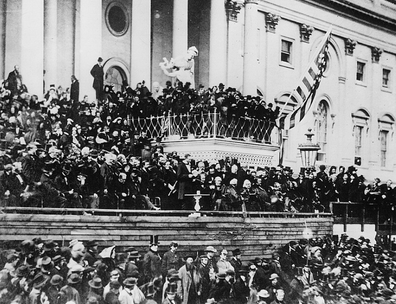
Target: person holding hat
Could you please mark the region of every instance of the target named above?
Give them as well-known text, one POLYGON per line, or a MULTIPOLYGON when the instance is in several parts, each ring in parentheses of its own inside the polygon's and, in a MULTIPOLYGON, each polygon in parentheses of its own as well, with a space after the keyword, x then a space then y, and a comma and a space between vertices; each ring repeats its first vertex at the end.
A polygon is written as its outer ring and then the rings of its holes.
POLYGON ((150 247, 149 251, 145 254, 143 262, 143 267, 144 271, 145 281, 146 282, 150 281, 157 277, 159 277, 162 275, 161 262, 161 258, 158 252, 158 247, 159 243, 157 235, 151 235, 150 238, 150 247))
POLYGON ((103 294, 103 287, 101 278, 97 277, 94 277, 93 279, 88 282, 90 288, 88 293, 86 297, 87 300, 92 297, 96 298, 96 299, 99 304, 103 304, 104 303, 103 294))
POLYGON ((176 241, 172 241, 169 246, 171 248, 163 255, 162 264, 162 273, 164 277, 165 277, 169 269, 174 269, 178 270, 182 265, 181 260, 181 258, 177 252, 178 247, 178 243, 176 241))
POLYGON ((121 304, 138 304, 145 303, 146 300, 144 295, 142 291, 138 288, 137 283, 137 278, 132 277, 128 278, 127 278, 123 281, 124 289, 120 291, 119 300, 121 304))
POLYGON ((197 270, 196 266, 193 264, 194 260, 194 255, 187 255, 185 258, 185 264, 179 270, 179 276, 181 280, 181 283, 178 287, 177 293, 181 298, 183 304, 189 304, 200 303, 200 297, 202 289, 201 279, 197 270))
POLYGON ((97 61, 97 64, 94 65, 91 70, 90 73, 94 79, 93 80, 93 88, 95 89, 96 95, 96 100, 98 101, 102 101, 103 96, 104 76, 103 64, 103 60, 100 56, 97 61))

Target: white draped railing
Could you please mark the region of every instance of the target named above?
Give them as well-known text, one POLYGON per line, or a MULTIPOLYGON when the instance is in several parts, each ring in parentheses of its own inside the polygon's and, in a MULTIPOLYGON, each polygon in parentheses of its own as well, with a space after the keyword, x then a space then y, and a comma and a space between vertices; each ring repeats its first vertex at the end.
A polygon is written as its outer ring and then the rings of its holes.
POLYGON ((266 120, 262 120, 246 117, 235 117, 229 118, 222 115, 218 112, 212 113, 189 114, 171 115, 166 115, 154 117, 142 118, 129 118, 129 124, 135 132, 145 132, 149 138, 156 138, 161 137, 163 141, 183 139, 206 138, 224 138, 236 140, 242 140, 273 145, 279 145, 279 130, 273 121, 266 120))

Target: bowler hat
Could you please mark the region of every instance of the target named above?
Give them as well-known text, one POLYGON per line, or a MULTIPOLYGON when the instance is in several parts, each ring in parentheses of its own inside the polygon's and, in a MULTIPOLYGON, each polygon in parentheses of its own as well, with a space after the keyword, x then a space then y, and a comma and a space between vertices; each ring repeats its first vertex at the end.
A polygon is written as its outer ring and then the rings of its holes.
POLYGON ((96 277, 94 278, 88 282, 89 286, 94 289, 101 289, 103 287, 102 282, 102 280, 98 277, 96 277))
POLYGON ((207 246, 205 249, 206 252, 211 252, 215 253, 218 251, 212 246, 207 246))
POLYGON ((240 249, 238 248, 232 251, 234 257, 235 256, 242 254, 241 253, 240 249))
POLYGON ((278 274, 274 273, 271 274, 269 279, 272 281, 272 280, 277 279, 279 278, 278 274))
POLYGON ((54 286, 58 286, 59 285, 63 282, 63 278, 60 275, 56 274, 54 275, 53 275, 50 281, 50 284, 54 286))
POLYGON ((76 284, 80 282, 81 281, 81 277, 76 273, 72 273, 72 275, 71 273, 67 280, 69 284, 76 284))
POLYGON ((19 266, 16 270, 16 276, 19 277, 27 277, 29 275, 30 271, 28 266, 26 265, 23 265, 19 266))
POLYGON ((127 288, 135 286, 137 282, 137 278, 131 277, 128 278, 123 281, 124 286, 129 287, 127 288))
POLYGON ((42 273, 39 273, 34 277, 33 282, 33 287, 37 289, 41 288, 42 287, 47 283, 49 278, 44 276, 42 273))
POLYGON ((267 290, 263 289, 262 289, 258 292, 257 296, 260 298, 269 298, 270 296, 269 292, 267 290))

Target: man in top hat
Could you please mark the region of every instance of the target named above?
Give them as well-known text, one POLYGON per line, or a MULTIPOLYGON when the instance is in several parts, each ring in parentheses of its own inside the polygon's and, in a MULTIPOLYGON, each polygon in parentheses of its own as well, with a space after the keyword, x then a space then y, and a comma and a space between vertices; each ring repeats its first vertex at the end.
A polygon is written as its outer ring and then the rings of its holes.
POLYGON ((233 267, 237 278, 239 277, 239 270, 240 270, 242 266, 241 255, 241 250, 238 248, 236 248, 236 249, 232 251, 233 255, 230 261, 230 263, 233 267))
POLYGON ((93 88, 95 89, 96 93, 96 99, 101 102, 103 95, 104 75, 103 64, 102 66, 103 60, 100 56, 97 61, 97 64, 94 65, 90 72, 90 73, 94 79, 93 82, 93 88))
POLYGON ((130 277, 130 278, 125 279, 123 283, 124 287, 124 289, 120 291, 119 300, 121 304, 138 304, 145 303, 146 300, 144 295, 141 290, 137 287, 136 282, 137 284, 137 278, 130 277))
POLYGON ((145 254, 143 262, 143 266, 145 279, 146 282, 151 281, 155 278, 160 277, 162 273, 161 266, 161 258, 158 252, 158 247, 159 243, 157 235, 153 235, 151 236, 150 237, 150 247, 149 251, 145 254))
POLYGON ((96 298, 98 303, 104 303, 103 297, 102 296, 103 292, 103 288, 102 281, 99 277, 96 277, 94 278, 88 282, 90 288, 88 293, 86 299, 88 299, 92 297, 96 298))
POLYGON ((177 294, 177 284, 175 283, 171 283, 168 288, 166 292, 166 296, 162 304, 180 304, 183 302, 177 294))
POLYGON ((174 269, 178 270, 181 266, 181 258, 177 252, 178 247, 178 243, 176 241, 172 241, 170 244, 170 249, 163 255, 162 264, 162 273, 164 277, 165 277, 167 273, 170 269, 174 269))

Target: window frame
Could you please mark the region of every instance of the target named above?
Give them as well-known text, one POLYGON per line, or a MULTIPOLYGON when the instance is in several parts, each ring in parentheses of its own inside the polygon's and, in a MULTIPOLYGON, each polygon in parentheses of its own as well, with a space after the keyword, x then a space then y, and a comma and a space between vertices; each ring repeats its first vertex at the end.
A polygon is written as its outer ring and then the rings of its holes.
POLYGON ((381 90, 387 92, 392 92, 393 82, 393 71, 392 67, 386 66, 382 66, 382 71, 381 86, 381 90), (384 71, 389 71, 388 78, 388 84, 386 85, 384 85, 384 71))
POLYGON ((295 50, 294 52, 295 46, 295 41, 294 39, 282 36, 280 38, 280 42, 279 61, 279 65, 285 67, 294 69, 294 56, 295 50), (287 61, 284 61, 282 60, 283 50, 283 41, 284 41, 290 44, 289 59, 291 60, 287 61))
POLYGON ((366 84, 367 74, 366 76, 367 65, 367 61, 362 60, 358 59, 356 62, 356 68, 355 79, 356 83, 361 84, 366 84), (358 70, 359 64, 361 64, 363 65, 362 78, 363 79, 358 79, 358 70))

